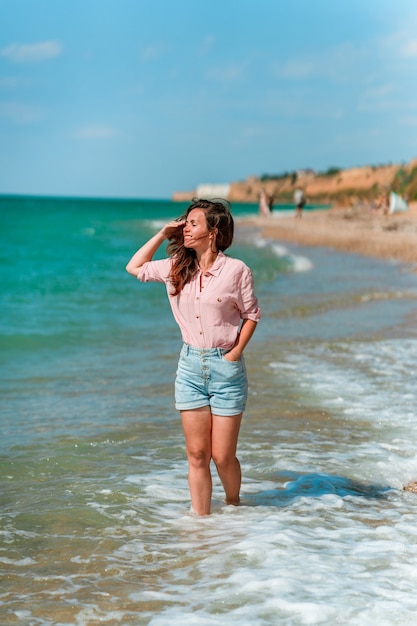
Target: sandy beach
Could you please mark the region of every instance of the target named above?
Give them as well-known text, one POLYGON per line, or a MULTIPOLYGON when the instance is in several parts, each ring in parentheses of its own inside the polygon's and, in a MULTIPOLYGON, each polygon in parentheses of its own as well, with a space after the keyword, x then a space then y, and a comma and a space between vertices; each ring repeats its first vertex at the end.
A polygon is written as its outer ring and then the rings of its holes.
POLYGON ((269 218, 257 218, 256 223, 262 227, 264 236, 278 240, 295 242, 303 245, 324 246, 359 254, 412 263, 417 263, 417 201, 410 205, 408 212, 385 215, 380 212, 364 207, 358 208, 339 208, 335 207, 328 210, 310 211, 305 211, 301 219, 297 219, 293 216, 273 216, 269 218))

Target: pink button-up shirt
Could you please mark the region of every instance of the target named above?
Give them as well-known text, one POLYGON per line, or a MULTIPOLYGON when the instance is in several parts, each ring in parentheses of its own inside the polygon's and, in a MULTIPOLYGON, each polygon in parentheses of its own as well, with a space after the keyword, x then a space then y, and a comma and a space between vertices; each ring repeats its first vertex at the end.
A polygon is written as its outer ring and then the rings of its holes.
POLYGON ((237 338, 241 320, 248 319, 258 322, 261 317, 257 299, 254 294, 252 272, 242 261, 227 256, 220 251, 213 265, 204 275, 199 269, 176 297, 171 294, 169 276, 173 260, 169 258, 144 263, 136 277, 143 282, 162 282, 166 284, 168 296, 174 317, 180 328, 183 341, 193 347, 206 348, 220 347, 227 350, 232 348, 237 338))

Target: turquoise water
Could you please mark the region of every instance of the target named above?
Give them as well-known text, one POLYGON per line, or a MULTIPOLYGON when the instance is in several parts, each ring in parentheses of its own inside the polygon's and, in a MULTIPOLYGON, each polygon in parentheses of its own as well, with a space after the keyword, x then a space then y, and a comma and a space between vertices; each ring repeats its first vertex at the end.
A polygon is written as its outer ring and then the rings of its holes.
POLYGON ((416 496, 401 491, 402 485, 417 478, 416 429, 417 309, 417 274, 407 265, 266 240, 250 218, 258 211, 255 205, 233 206, 238 229, 231 253, 245 260, 252 268, 264 316, 245 356, 252 387, 238 447, 243 473, 242 507, 224 507, 220 485, 214 478, 214 515, 200 520, 190 516, 185 454, 179 419, 173 405, 173 379, 181 341, 161 285, 141 285, 123 270, 133 251, 165 221, 182 213, 184 206, 168 201, 135 201, 0 197, 0 277, 1 281, 0 352, 0 483, 0 621, 1 625, 192 624, 413 624, 417 604, 414 591, 417 583, 416 496))

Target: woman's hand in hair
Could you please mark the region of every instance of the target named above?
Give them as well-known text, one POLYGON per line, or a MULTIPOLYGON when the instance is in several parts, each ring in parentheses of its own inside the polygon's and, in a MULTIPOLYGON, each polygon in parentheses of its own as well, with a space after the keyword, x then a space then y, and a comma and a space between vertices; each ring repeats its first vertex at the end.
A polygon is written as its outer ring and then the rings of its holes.
POLYGON ((169 222, 160 230, 160 234, 166 239, 170 239, 174 237, 178 234, 181 233, 185 223, 185 220, 174 220, 169 222))
POLYGON ((152 260, 154 254, 166 239, 172 239, 176 237, 179 239, 182 234, 182 230, 185 222, 180 220, 178 221, 172 221, 168 223, 157 233, 142 246, 133 256, 128 263, 126 267, 127 272, 137 277, 139 271, 143 265, 145 263, 152 260))

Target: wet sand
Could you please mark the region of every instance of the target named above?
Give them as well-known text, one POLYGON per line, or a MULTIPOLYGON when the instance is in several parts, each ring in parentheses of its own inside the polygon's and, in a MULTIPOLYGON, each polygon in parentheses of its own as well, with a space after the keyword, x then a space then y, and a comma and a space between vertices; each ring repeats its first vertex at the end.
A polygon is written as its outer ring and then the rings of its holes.
POLYGON ((408 212, 389 215, 364 207, 353 209, 340 208, 336 207, 328 210, 310 211, 304 211, 302 218, 295 218, 293 214, 286 216, 277 215, 266 218, 257 217, 256 222, 262 229, 263 236, 280 241, 290 241, 305 245, 330 247, 345 251, 364 255, 413 263, 417 263, 417 202, 411 204, 408 212))

